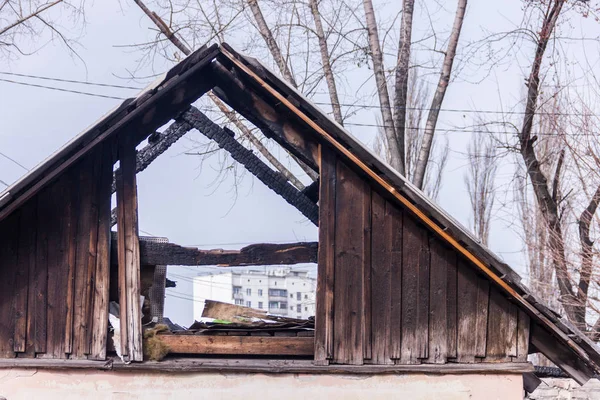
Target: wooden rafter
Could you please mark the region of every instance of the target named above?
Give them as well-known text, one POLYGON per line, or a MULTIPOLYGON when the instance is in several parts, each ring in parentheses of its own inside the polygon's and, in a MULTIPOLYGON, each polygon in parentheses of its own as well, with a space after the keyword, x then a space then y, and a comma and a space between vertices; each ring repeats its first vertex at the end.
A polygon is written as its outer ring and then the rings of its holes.
MULTIPOLYGON (((255 244, 247 246, 239 250, 225 250, 221 249, 203 250, 191 247, 184 247, 171 243, 160 243, 140 240, 140 259, 142 265, 177 265, 196 266, 213 265, 225 267, 264 265, 290 265, 302 263, 317 263, 318 242, 306 242, 279 244, 255 244)), ((117 262, 116 240, 113 240, 112 253, 113 264, 117 262)))
POLYGON ((215 141, 220 147, 229 152, 233 159, 241 164, 250 172, 271 189, 285 199, 288 203, 296 208, 307 218, 316 225, 318 225, 318 206, 305 195, 292 186, 279 172, 275 171, 268 166, 250 150, 245 147, 236 140, 232 132, 220 127, 212 121, 200 111, 194 107, 190 107, 190 109, 183 114, 181 118, 189 123, 196 129, 210 139, 215 141))

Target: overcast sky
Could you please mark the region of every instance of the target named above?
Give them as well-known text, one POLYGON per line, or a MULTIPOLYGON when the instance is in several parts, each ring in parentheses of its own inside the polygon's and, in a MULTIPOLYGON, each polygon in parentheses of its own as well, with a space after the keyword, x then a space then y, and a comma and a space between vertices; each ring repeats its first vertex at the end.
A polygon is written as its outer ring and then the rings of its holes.
MULTIPOLYGON (((184 154, 195 150, 204 139, 198 132, 191 132, 138 176, 141 234, 168 237, 171 242, 208 248, 239 248, 251 243, 268 242, 288 242, 317 239, 317 229, 292 207, 248 174, 234 187, 231 177, 220 185, 215 185, 222 155, 216 154, 200 164, 199 157, 184 154)), ((149 76, 169 69, 169 64, 154 63, 154 69, 146 65, 138 69, 140 53, 134 49, 120 46, 150 41, 155 34, 147 20, 137 7, 113 1, 98 1, 88 7, 86 28, 79 41, 78 53, 85 62, 73 57, 58 43, 51 43, 36 53, 16 60, 0 62, 0 72, 8 72, 143 87, 152 79, 132 81, 120 78, 129 76, 132 70, 138 76, 149 76)), ((0 81, 0 151, 27 168, 33 167, 121 101, 48 90, 0 81)), ((480 83, 461 79, 450 86, 443 108, 500 110, 522 98, 525 69, 516 62, 496 70, 480 83)), ((451 154, 439 200, 440 205, 465 225, 469 225, 469 204, 463 181, 466 162, 464 153, 470 134, 448 132, 451 154)), ((500 31, 514 28, 520 21, 521 2, 516 0, 496 2, 470 1, 462 42, 479 38, 487 31, 500 31)), ((514 212, 508 205, 495 211, 490 246, 520 273, 524 273, 521 240, 516 231, 514 212)), ((179 286, 171 290, 166 313, 183 325, 191 324, 191 285, 188 279, 196 273, 193 267, 172 269, 179 286)), ((0 74, 0 78, 30 83, 54 86, 118 97, 135 96, 135 90, 64 84, 0 74)), ((10 184, 26 172, 22 167, 0 156, 0 180, 10 184)), ((440 127, 452 127, 471 123, 470 116, 454 112, 441 114, 440 127)), ((374 128, 350 126, 350 130, 360 139, 369 145, 373 144, 374 128)), ((367 109, 353 117, 352 121, 360 123, 375 123, 376 109, 367 109)), ((497 182, 504 186, 512 176, 512 166, 501 166, 497 182)), ((348 80, 358 77, 363 80, 367 71, 348 71, 348 80)), ((578 32, 579 36, 599 36, 595 24, 589 32, 578 32)), ((425 30, 422 14, 415 28, 425 30)), ((597 52, 597 45, 591 44, 586 47, 588 52, 597 52)), ((448 24, 450 15, 439 24, 448 24)))

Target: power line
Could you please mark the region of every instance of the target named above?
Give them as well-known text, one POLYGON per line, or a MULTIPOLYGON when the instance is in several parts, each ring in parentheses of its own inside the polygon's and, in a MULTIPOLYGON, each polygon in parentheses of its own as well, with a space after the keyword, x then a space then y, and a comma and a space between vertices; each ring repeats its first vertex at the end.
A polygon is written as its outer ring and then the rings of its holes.
POLYGON ((116 88, 125 89, 137 90, 141 90, 144 88, 138 87, 112 84, 96 82, 73 80, 52 77, 32 75, 2 71, 0 71, 0 74, 14 76, 30 78, 44 80, 61 82, 79 84, 95 86, 116 88))
POLYGON ((29 168, 25 167, 25 166, 14 159, 5 154, 1 152, 0 151, 0 156, 2 156, 12 162, 25 170, 25 171, 29 171, 29 168))
POLYGON ((16 81, 0 78, 0 81, 10 83, 26 86, 46 89, 59 91, 90 96, 118 100, 125 100, 125 98, 113 96, 99 94, 88 92, 79 91, 61 88, 29 83, 16 81))

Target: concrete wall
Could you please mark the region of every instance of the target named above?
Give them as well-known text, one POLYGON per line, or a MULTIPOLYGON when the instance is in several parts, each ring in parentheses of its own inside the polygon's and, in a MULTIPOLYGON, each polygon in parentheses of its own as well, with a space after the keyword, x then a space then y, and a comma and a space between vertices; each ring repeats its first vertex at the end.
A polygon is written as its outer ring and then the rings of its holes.
POLYGON ((596 379, 592 379, 582 386, 575 382, 574 380, 566 378, 545 378, 541 380, 544 382, 532 393, 527 397, 528 399, 543 400, 553 400, 557 399, 562 400, 600 400, 600 382, 596 379))
POLYGON ((246 400, 361 399, 376 400, 403 399, 420 400, 429 399, 469 400, 522 399, 522 379, 520 374, 492 375, 379 375, 373 376, 282 374, 275 375, 255 374, 180 373, 174 374, 161 373, 117 372, 82 370, 63 370, 5 369, 0 371, 0 396, 7 400, 54 399, 60 400, 91 399, 146 399, 151 400, 174 399, 204 399, 219 400, 242 399, 246 400))

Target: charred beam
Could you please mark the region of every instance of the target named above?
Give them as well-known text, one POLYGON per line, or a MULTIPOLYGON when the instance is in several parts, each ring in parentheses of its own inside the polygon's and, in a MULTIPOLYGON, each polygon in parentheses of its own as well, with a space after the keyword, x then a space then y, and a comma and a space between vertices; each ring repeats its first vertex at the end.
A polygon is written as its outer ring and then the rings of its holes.
POLYGON ((319 198, 319 191, 320 183, 319 185, 320 180, 318 179, 315 181, 304 189, 303 188, 302 193, 306 195, 310 200, 316 203, 318 202, 319 198))
POLYGON ((195 107, 190 107, 190 109, 183 114, 181 118, 210 139, 215 141, 219 146, 229 152, 233 159, 240 163, 250 172, 271 189, 282 197, 290 204, 296 208, 307 218, 316 225, 318 225, 318 206, 305 195, 290 184, 285 177, 268 166, 250 150, 245 147, 241 144, 226 130, 217 125, 195 107))
POLYGON ((218 87, 213 88, 213 93, 260 129, 265 136, 274 140, 313 170, 311 177, 314 181, 318 176, 318 146, 316 142, 309 140, 310 134, 302 131, 299 124, 293 123, 293 119, 286 117, 284 113, 275 109, 242 82, 233 72, 228 70, 221 64, 217 62, 212 65, 218 87))
MULTIPOLYGON (((207 250, 180 246, 172 243, 159 243, 141 240, 140 245, 141 265, 179 265, 196 266, 213 265, 226 267, 264 265, 290 265, 302 263, 317 263, 318 242, 304 242, 284 244, 256 244, 245 247, 240 250, 225 250, 221 249, 207 250)), ((112 264, 117 262, 116 243, 113 238, 112 253, 112 264)))

